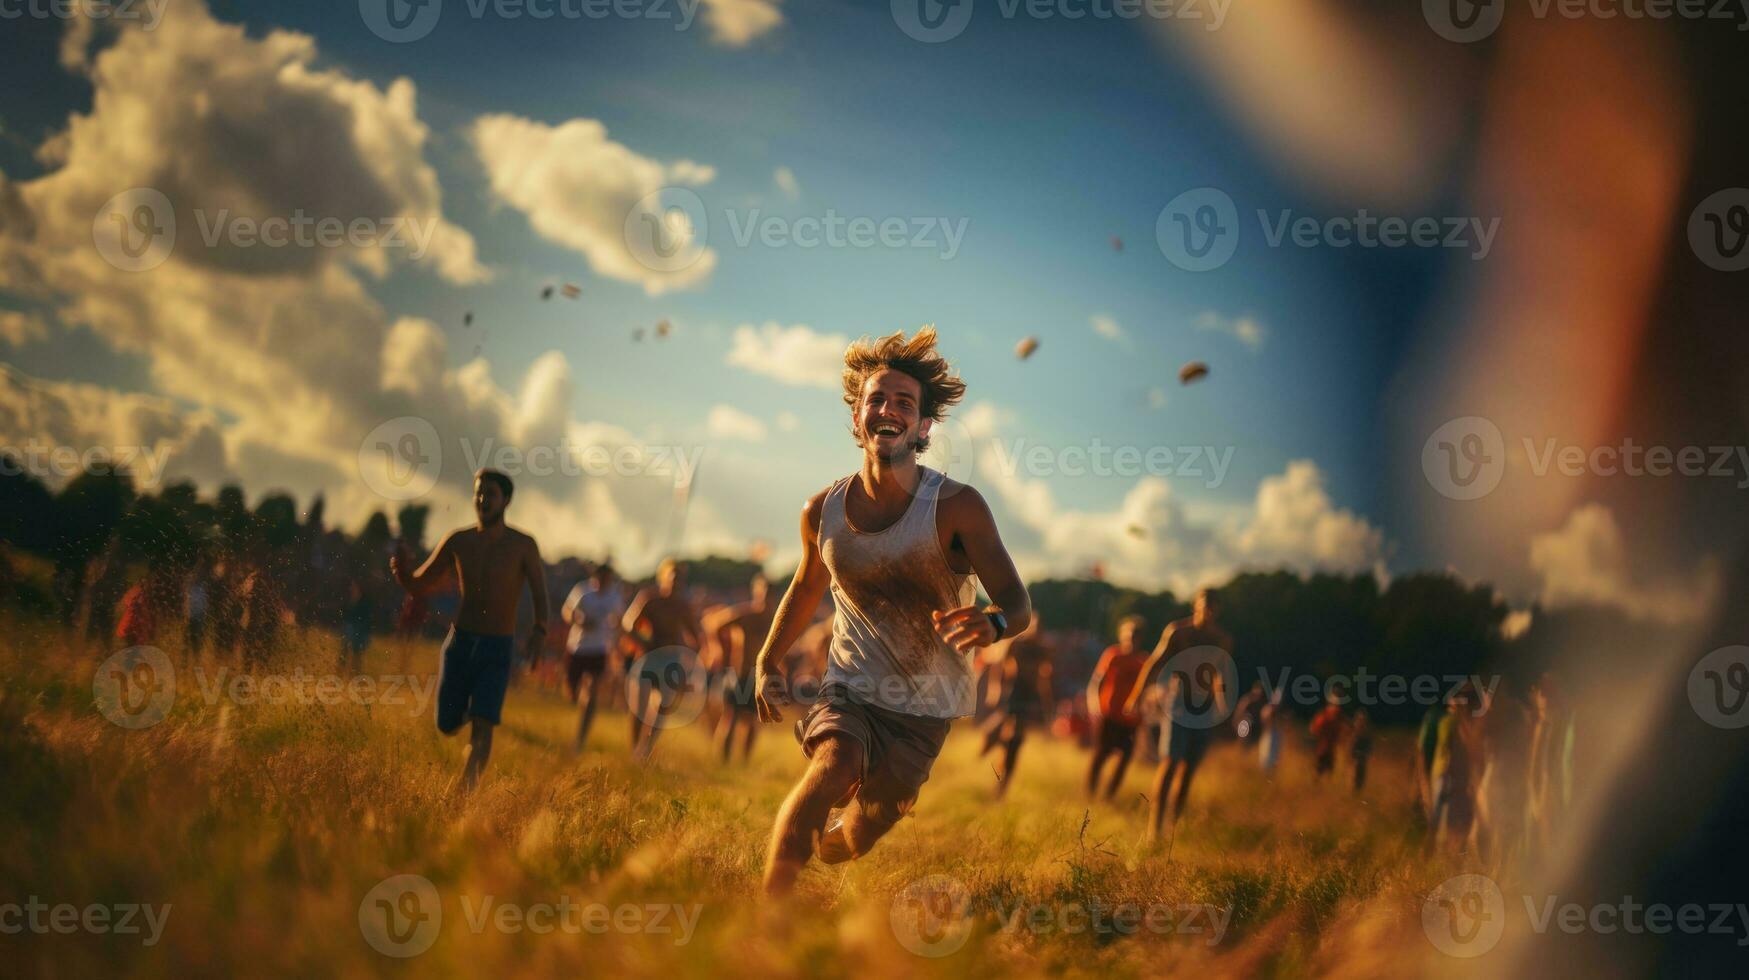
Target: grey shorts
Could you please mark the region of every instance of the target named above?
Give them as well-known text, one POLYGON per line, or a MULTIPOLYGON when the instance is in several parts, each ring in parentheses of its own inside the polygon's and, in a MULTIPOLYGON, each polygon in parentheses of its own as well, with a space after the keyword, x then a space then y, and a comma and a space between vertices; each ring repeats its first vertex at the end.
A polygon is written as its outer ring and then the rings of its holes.
POLYGON ((911 810, 946 739, 952 720, 898 713, 855 699, 844 685, 833 684, 823 688, 817 700, 795 729, 805 754, 811 758, 820 740, 832 732, 850 736, 863 750, 862 775, 851 793, 867 816, 878 821, 895 821, 911 810))

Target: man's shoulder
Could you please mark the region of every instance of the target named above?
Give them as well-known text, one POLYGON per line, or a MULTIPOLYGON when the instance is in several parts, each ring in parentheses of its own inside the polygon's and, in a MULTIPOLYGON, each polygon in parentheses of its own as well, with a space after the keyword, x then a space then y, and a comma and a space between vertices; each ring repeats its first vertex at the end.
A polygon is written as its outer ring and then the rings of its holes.
POLYGON ((975 487, 942 474, 937 494, 938 504, 938 511, 946 512, 951 516, 972 515, 989 510, 987 502, 975 487))

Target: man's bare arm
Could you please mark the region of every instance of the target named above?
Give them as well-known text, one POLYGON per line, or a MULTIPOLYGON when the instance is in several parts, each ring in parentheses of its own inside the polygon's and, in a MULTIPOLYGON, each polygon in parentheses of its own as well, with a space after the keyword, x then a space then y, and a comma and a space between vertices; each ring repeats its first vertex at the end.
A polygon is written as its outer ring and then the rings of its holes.
POLYGON ((1154 651, 1145 663, 1126 702, 1126 710, 1132 713, 1136 711, 1145 692, 1153 682, 1156 674, 1166 658, 1170 642, 1176 628, 1176 623, 1167 626, 1163 631, 1154 651))
POLYGON ((530 536, 524 558, 524 573, 531 591, 537 632, 547 632, 550 619, 550 602, 545 582, 544 565, 540 557, 537 542, 530 536))
POLYGON ((642 618, 645 607, 649 602, 653 592, 652 588, 645 588, 638 591, 622 617, 621 626, 622 632, 642 641, 643 637, 637 632, 637 623, 642 618))
POLYGON ((454 531, 445 537, 422 565, 408 573, 399 553, 389 559, 392 577, 411 595, 420 596, 431 592, 445 580, 453 570, 454 563, 452 543, 459 531, 454 531))
MULTIPOLYGON (((1007 636, 1017 635, 1031 623, 1032 613, 1029 595, 1002 541, 993 516, 981 495, 968 485, 943 500, 953 536, 967 555, 972 570, 997 608, 1001 609, 1008 624, 1007 636)), ((960 609, 939 611, 936 618, 937 631, 949 645, 963 653, 994 641, 996 637, 987 617, 973 606, 960 609)))
POLYGON ((769 632, 756 659, 758 716, 762 722, 782 721, 781 702, 788 700, 770 687, 779 674, 779 666, 790 648, 812 624, 813 616, 830 584, 830 574, 821 557, 818 545, 818 527, 826 493, 822 492, 809 500, 803 509, 801 518, 802 558, 797 572, 779 603, 769 632))

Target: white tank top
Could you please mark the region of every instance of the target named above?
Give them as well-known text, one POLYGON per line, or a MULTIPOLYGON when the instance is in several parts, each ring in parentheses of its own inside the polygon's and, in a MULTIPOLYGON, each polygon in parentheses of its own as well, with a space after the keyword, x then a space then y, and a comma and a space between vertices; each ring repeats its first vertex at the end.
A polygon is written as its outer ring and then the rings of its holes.
POLYGON ((942 474, 920 465, 918 486, 908 509, 894 525, 876 533, 864 533, 852 527, 846 515, 846 497, 854 476, 838 481, 828 492, 821 517, 820 544, 822 558, 831 575, 835 611, 830 658, 824 682, 847 685, 861 700, 904 714, 951 719, 974 713, 974 697, 970 656, 953 651, 935 631, 931 613, 971 605, 976 594, 971 575, 954 572, 943 553, 935 521, 942 474))

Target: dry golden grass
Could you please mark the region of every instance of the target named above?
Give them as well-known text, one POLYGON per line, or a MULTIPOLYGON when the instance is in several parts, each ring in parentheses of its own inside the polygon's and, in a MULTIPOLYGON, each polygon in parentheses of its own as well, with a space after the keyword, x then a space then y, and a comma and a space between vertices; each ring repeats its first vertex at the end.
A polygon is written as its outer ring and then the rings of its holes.
MULTIPOLYGON (((803 764, 787 725, 765 728, 750 766, 720 766, 699 723, 666 732, 650 766, 630 762, 624 714, 602 714, 581 758, 567 752, 574 714, 558 696, 524 681, 510 696, 485 783, 471 799, 453 792, 466 742, 436 733, 429 705, 208 704, 193 671, 219 668, 178 660, 177 702, 162 723, 133 732, 107 722, 92 703, 92 671, 110 650, 74 651, 52 630, 12 623, 0 645, 0 771, 5 771, 3 901, 172 904, 162 942, 145 948, 138 937, 81 934, 4 936, 10 961, 26 974, 47 976, 420 975, 905 976, 1410 974, 1436 964, 1420 928, 1420 895, 1457 868, 1422 858, 1404 776, 1406 739, 1385 737, 1365 799, 1352 798, 1342 781, 1315 783, 1303 751, 1291 738, 1273 783, 1229 745, 1213 751, 1170 848, 1148 849, 1140 839, 1152 772, 1135 766, 1116 805, 1087 804, 1081 791, 1086 755, 1070 744, 1036 737, 1026 746, 1009 800, 992 800, 993 772, 965 722, 950 740, 915 813, 860 862, 805 871, 796 898, 776 905, 760 900, 759 873, 772 816, 803 764), (524 906, 560 902, 699 907, 696 932, 682 945, 676 934, 474 931, 467 915, 487 897, 524 906), (426 876, 442 896, 442 925, 434 945, 410 961, 383 956, 364 940, 359 906, 378 881, 403 872, 426 876), (1209 905, 1231 912, 1225 936, 1037 930, 1004 917, 1014 909, 1109 910, 1124 905, 1209 905), (893 926, 895 898, 928 875, 951 875, 969 898, 965 944, 942 957, 920 957, 902 946, 893 926)), ((367 660, 366 674, 433 670, 436 646, 379 644, 367 660)), ((331 671, 333 638, 312 634, 273 671, 331 671)))

